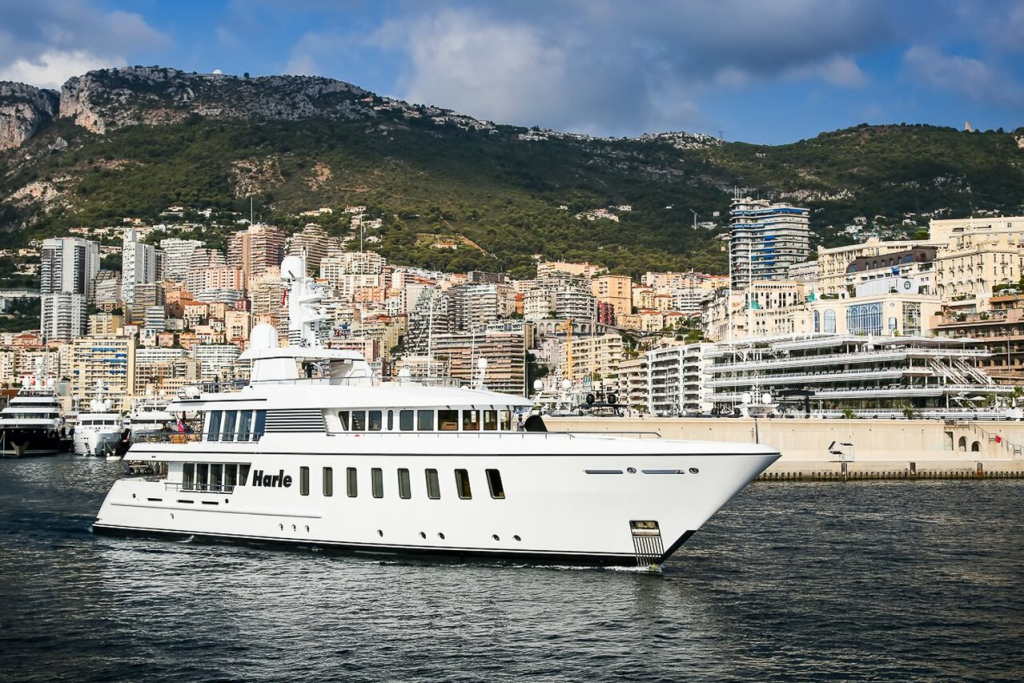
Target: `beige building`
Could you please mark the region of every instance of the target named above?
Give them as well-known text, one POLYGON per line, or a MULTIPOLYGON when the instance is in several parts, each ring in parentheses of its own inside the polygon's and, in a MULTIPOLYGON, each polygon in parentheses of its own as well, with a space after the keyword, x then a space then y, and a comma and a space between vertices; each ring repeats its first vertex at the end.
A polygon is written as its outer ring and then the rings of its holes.
POLYGON ((89 316, 88 332, 90 336, 103 335, 112 335, 119 334, 123 328, 124 320, 123 315, 105 312, 94 314, 89 316))
POLYGON ((982 235, 998 233, 1008 233, 1014 235, 1017 243, 1024 241, 1024 215, 1015 217, 990 217, 931 220, 929 228, 930 241, 938 243, 947 243, 951 240, 966 235, 982 235))
POLYGON ((576 277, 581 277, 586 279, 590 279, 602 273, 607 272, 607 268, 589 263, 574 263, 555 261, 541 261, 537 267, 537 278, 542 278, 554 276, 558 274, 567 274, 576 277))
POLYGON ((598 336, 574 336, 571 343, 571 358, 572 372, 568 371, 570 360, 566 351, 570 350, 567 344, 562 343, 562 376, 572 378, 589 376, 598 380, 612 379, 616 375, 623 352, 623 345, 621 336, 617 334, 606 334, 598 336))
POLYGON ((922 241, 895 241, 883 242, 874 237, 863 243, 828 249, 819 246, 817 264, 817 281, 816 292, 821 295, 838 294, 846 290, 849 266, 859 259, 884 256, 905 251, 921 246, 931 246, 938 243, 934 240, 922 241))
POLYGON ((935 284, 937 292, 944 301, 951 302, 970 300, 975 301, 977 310, 985 309, 996 285, 1010 285, 1019 283, 1024 269, 1024 229, 1017 235, 1006 232, 983 234, 968 234, 952 238, 945 248, 940 249, 935 264, 935 284))
POLYGON ((124 411, 129 409, 135 386, 135 342, 132 337, 115 335, 103 335, 76 339, 72 344, 71 371, 72 394, 79 399, 81 405, 88 405, 92 399, 99 397, 99 384, 103 386, 103 398, 111 400, 115 410, 124 411))
POLYGON ((632 312, 632 280, 629 276, 615 275, 602 275, 591 282, 592 293, 598 301, 612 306, 616 317, 628 315, 632 312))
POLYGON ((480 376, 478 365, 479 359, 487 359, 487 365, 484 377, 486 386, 493 391, 523 396, 526 391, 526 349, 524 335, 515 333, 489 332, 483 334, 442 334, 433 336, 433 357, 439 360, 447 360, 450 366, 450 377, 474 384, 480 376))

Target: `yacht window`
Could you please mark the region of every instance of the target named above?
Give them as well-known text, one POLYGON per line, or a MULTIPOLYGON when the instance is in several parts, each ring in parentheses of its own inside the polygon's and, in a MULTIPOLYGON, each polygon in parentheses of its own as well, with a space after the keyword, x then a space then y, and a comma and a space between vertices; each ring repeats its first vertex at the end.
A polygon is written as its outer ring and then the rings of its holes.
POLYGON ((352 411, 351 418, 352 431, 366 431, 366 411, 352 411))
POLYGON ((468 471, 464 469, 455 469, 456 488, 460 499, 471 499, 472 497, 471 488, 469 478, 468 471))
POLYGON ((463 431, 476 431, 480 429, 479 419, 480 419, 479 411, 475 410, 462 410, 462 427, 463 431))
POLYGON ((405 499, 411 498, 411 484, 409 470, 405 468, 398 468, 398 482, 400 498, 405 499))
POLYGON ((414 411, 410 410, 401 410, 399 413, 399 427, 401 431, 412 431, 414 428, 414 411))
POLYGON ((438 410, 438 423, 440 431, 458 431, 459 410, 438 410))
POLYGON ((504 499, 505 495, 502 481, 500 471, 496 469, 487 469, 486 471, 487 479, 491 497, 497 499, 504 499))
POLYGON ((265 432, 266 414, 266 410, 256 410, 256 417, 255 428, 253 432, 253 440, 258 441, 265 432))
POLYGON ((429 469, 425 470, 426 478, 427 494, 429 499, 435 500, 440 499, 439 477, 436 469, 429 469))
POLYGON ((369 431, 382 431, 382 411, 378 410, 369 411, 369 431))
POLYGON ((387 430, 390 431, 394 430, 394 410, 389 410, 387 414, 387 430))
POLYGON ((343 431, 349 431, 350 428, 349 423, 349 411, 341 411, 337 414, 343 431))
POLYGON ((207 428, 208 440, 213 441, 217 441, 219 438, 221 419, 221 411, 211 411, 207 414, 208 430, 207 428))
POLYGON ((182 489, 187 490, 193 489, 195 476, 195 463, 185 463, 183 467, 182 484, 182 489))
POLYGON ((372 494, 374 498, 383 498, 383 485, 382 468, 371 468, 372 494))
POLYGON ((224 464, 210 464, 210 490, 215 491, 221 491, 223 482, 223 472, 224 464))
POLYGON ((240 486, 244 486, 248 480, 248 476, 250 469, 250 464, 243 464, 239 466, 239 474, 238 481, 240 486))
POLYGON ((244 442, 250 440, 252 421, 252 411, 247 410, 240 412, 239 417, 238 440, 244 442))
POLYGON ((300 495, 305 496, 309 495, 309 467, 300 467, 300 495))
POLYGON ((323 470, 323 497, 333 497, 333 468, 325 467, 323 470))
POLYGON ((434 431, 434 410, 417 410, 417 431, 434 431))
POLYGON ((235 411, 226 411, 224 420, 223 437, 223 441, 233 441, 235 436, 235 429, 237 414, 235 411))
POLYGON ((357 471, 356 468, 350 467, 347 470, 347 495, 352 498, 357 497, 358 493, 357 471))
POLYGON ((511 431, 512 427, 512 414, 510 410, 499 410, 500 426, 500 430, 505 431, 511 431))
POLYGON ((205 463, 197 464, 195 490, 206 491, 209 480, 209 465, 205 463))
POLYGON ((494 431, 498 429, 498 419, 496 410, 485 410, 483 413, 483 429, 486 431, 494 431))
POLYGON ((238 467, 234 464, 224 464, 224 490, 227 492, 231 492, 237 485, 237 475, 238 467))

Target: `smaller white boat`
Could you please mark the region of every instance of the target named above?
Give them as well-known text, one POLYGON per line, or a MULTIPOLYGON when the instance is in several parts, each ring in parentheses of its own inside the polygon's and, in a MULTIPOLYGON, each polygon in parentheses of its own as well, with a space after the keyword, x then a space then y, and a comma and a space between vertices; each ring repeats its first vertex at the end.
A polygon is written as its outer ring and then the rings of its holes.
POLYGON ((130 440, 134 443, 140 441, 145 441, 147 436, 170 431, 176 428, 177 419, 172 413, 166 410, 167 401, 160 399, 148 397, 138 400, 126 419, 125 424, 130 431, 130 440))
POLYGON ((123 427, 123 419, 120 413, 113 411, 111 401, 102 399, 102 386, 99 398, 90 401, 89 411, 80 413, 74 435, 74 450, 77 455, 99 457, 120 456, 123 427))

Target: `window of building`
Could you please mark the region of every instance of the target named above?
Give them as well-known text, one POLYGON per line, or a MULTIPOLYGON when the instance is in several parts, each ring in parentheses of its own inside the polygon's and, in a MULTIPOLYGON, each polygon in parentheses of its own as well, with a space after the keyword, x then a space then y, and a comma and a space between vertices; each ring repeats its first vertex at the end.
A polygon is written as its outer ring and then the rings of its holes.
POLYGON ((440 499, 440 490, 438 473, 436 469, 427 469, 425 472, 427 491, 428 498, 434 500, 440 499))
POLYGON ((818 334, 821 330, 821 316, 819 311, 814 311, 813 316, 813 331, 818 334))
POLYGON ((491 497, 497 499, 505 499, 505 494, 499 469, 487 469, 486 474, 491 497))
POLYGON ((824 328, 823 332, 827 334, 836 334, 836 314, 834 310, 830 309, 825 311, 824 316, 824 328))
POLYGON ((438 410, 438 426, 441 431, 457 431, 459 427, 459 410, 438 410))
POLYGON ((888 330, 890 334, 896 333, 898 326, 898 321, 896 317, 890 317, 888 320, 888 330))
POLYGON ((323 470, 323 497, 333 497, 333 468, 329 467, 325 467, 323 470))
POLYGON ((399 413, 399 429, 402 431, 412 431, 414 428, 415 415, 413 410, 401 410, 399 413))
POLYGON ((500 422, 500 429, 503 431, 511 431, 512 427, 512 412, 509 410, 499 410, 500 422))
POLYGON ((498 410, 484 410, 483 413, 483 429, 486 431, 494 431, 498 429, 498 410))
POLYGON ((398 468, 398 482, 400 498, 405 499, 411 498, 411 484, 409 470, 405 468, 398 468))
POLYGON ((372 468, 371 472, 372 494, 374 498, 383 498, 383 477, 381 468, 372 468))
POLYGON ((300 467, 300 495, 305 496, 309 495, 309 467, 300 467))
POLYGON ((361 432, 366 430, 366 411, 351 411, 351 430, 355 432, 361 432))
POLYGON ((381 431, 383 426, 383 415, 381 410, 371 410, 369 413, 369 418, 368 425, 369 431, 381 431))
POLYGON ((462 410, 462 427, 463 431, 478 431, 480 428, 480 411, 474 410, 462 410))
POLYGON ((215 441, 219 440, 221 420, 221 411, 210 411, 207 415, 207 437, 209 441, 215 441))
POLYGON ((464 469, 455 469, 456 488, 460 499, 471 499, 472 497, 471 489, 468 471, 464 469))
POLYGON ((880 335, 882 331, 882 306, 880 302, 864 304, 855 304, 847 307, 847 331, 852 334, 867 334, 880 335))
POLYGON ((434 410, 417 410, 417 431, 434 431, 434 410))
POLYGON ((343 431, 350 431, 350 415, 349 411, 339 411, 338 416, 342 432, 343 431))
POLYGON ((353 467, 349 467, 346 474, 347 482, 347 495, 352 498, 357 497, 358 491, 357 470, 353 467))

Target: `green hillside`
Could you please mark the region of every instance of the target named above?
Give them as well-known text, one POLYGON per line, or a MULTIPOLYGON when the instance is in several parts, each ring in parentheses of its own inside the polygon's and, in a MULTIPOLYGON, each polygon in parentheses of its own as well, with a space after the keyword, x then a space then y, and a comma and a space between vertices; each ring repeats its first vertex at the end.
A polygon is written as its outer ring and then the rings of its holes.
MULTIPOLYGON (((840 243, 839 230, 856 216, 879 217, 879 225, 899 225, 906 216, 924 225, 923 214, 943 210, 951 217, 982 209, 1018 213, 1024 203, 1024 152, 1013 133, 971 133, 926 126, 861 126, 782 146, 761 146, 680 135, 628 140, 598 140, 548 134, 545 140, 523 140, 526 129, 502 126, 489 133, 385 110, 370 120, 317 118, 295 121, 207 118, 195 115, 165 125, 130 125, 99 136, 62 119, 47 123, 27 145, 0 153, 0 242, 4 246, 24 244, 29 238, 57 234, 75 225, 117 225, 126 215, 155 221, 169 205, 248 213, 250 195, 263 218, 292 229, 302 226, 296 212, 322 206, 335 208, 335 215, 320 221, 337 234, 349 229, 339 209, 351 204, 367 205, 370 215, 385 219, 378 248, 394 262, 455 270, 474 268, 530 274, 536 253, 548 258, 590 260, 633 275, 649 269, 695 269, 720 273, 727 267, 718 230, 694 229, 692 208, 703 222, 719 211, 725 217, 733 188, 812 207, 812 226, 823 244, 840 243), (618 213, 621 222, 576 220, 576 212, 624 204, 634 209, 618 213), (456 235, 469 241, 457 250, 436 249, 428 235, 456 235)), ((225 213, 213 213, 206 237, 215 244, 223 241, 225 213)))

